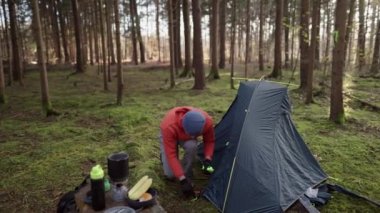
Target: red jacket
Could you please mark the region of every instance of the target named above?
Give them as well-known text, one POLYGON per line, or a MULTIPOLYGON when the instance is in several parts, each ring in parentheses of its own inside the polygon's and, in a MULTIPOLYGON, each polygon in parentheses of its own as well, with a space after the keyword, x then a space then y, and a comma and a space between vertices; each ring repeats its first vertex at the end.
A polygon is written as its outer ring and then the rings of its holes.
POLYGON ((196 110, 201 112, 205 116, 206 120, 202 133, 204 145, 204 152, 206 158, 212 159, 213 155, 215 140, 214 130, 212 118, 205 112, 203 110, 187 106, 182 107, 176 107, 170 110, 165 116, 162 121, 160 125, 161 132, 163 140, 163 144, 166 155, 169 165, 173 172, 175 177, 179 178, 180 176, 184 175, 183 169, 177 155, 177 141, 187 141, 193 139, 188 135, 186 134, 183 128, 182 124, 182 120, 185 113, 191 110, 196 110))

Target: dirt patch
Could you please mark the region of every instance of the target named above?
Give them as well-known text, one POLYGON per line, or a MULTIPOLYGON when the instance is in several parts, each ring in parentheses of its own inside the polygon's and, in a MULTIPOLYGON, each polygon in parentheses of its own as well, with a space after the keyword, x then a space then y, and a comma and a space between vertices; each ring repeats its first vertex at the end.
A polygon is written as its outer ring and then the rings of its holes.
POLYGON ((114 122, 110 119, 93 117, 83 117, 81 118, 75 122, 78 126, 86 128, 95 129, 106 127, 107 127, 111 126, 114 122))

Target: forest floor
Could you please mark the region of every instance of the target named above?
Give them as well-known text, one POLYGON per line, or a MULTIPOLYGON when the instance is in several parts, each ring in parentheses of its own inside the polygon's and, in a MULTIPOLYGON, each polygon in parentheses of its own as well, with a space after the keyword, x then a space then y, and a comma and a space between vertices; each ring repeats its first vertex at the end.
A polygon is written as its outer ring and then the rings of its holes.
MULTIPOLYGON (((124 69, 125 87, 124 106, 114 106, 116 96, 115 91, 116 78, 112 79, 110 91, 105 92, 102 88, 102 75, 97 75, 95 67, 90 67, 85 74, 73 75, 67 78, 71 71, 65 70, 56 70, 48 72, 51 100, 54 108, 62 114, 60 116, 46 118, 42 116, 40 104, 39 73, 35 71, 27 72, 25 78, 25 88, 16 85, 11 88, 7 87, 8 103, 0 107, 0 212, 54 212, 59 198, 66 192, 74 189, 89 172, 90 168, 97 162, 106 167, 106 158, 111 152, 126 151, 130 156, 130 171, 129 186, 145 174, 153 178, 153 186, 159 190, 159 201, 168 212, 217 212, 216 208, 204 199, 194 201, 184 200, 181 195, 178 184, 165 181, 161 169, 158 138, 159 124, 166 111, 174 106, 190 105, 202 108, 212 115, 216 123, 221 119, 238 91, 230 89, 228 72, 223 70, 221 80, 208 82, 206 91, 190 91, 193 81, 185 81, 179 84, 173 89, 168 89, 168 71, 163 69, 124 69)), ((345 98, 345 106, 347 121, 344 126, 336 125, 328 121, 329 111, 329 96, 317 84, 315 104, 305 106, 299 93, 295 92, 295 86, 289 86, 293 109, 293 119, 301 135, 330 178, 330 182, 338 183, 373 199, 380 200, 380 113, 365 107, 355 101, 345 98)), ((347 74, 345 78, 345 91, 365 101, 380 105, 380 80, 371 78, 360 78, 347 74)), ((375 212, 379 210, 367 203, 352 199, 340 194, 334 194, 330 203, 321 210, 325 212, 375 212)), ((197 175, 195 182, 198 189, 205 185, 207 180, 204 176, 197 175)), ((285 70, 282 81, 288 83, 292 72, 285 70)), ((264 73, 255 72, 252 77, 260 78, 264 73)), ((298 80, 298 72, 294 77, 298 80)))

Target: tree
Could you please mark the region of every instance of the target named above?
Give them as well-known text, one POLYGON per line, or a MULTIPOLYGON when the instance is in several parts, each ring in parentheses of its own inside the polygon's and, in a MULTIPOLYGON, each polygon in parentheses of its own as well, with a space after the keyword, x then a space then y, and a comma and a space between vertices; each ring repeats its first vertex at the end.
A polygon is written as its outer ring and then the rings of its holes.
POLYGON ((264 13, 263 9, 264 5, 264 0, 260 0, 260 8, 259 17, 260 21, 259 26, 259 70, 262 71, 264 70, 264 58, 263 53, 264 55, 263 39, 264 31, 263 33, 264 19, 264 13))
POLYGON ((175 73, 174 68, 175 70, 175 61, 174 52, 175 54, 174 47, 174 42, 173 18, 173 9, 172 2, 174 0, 168 0, 167 2, 168 20, 169 45, 170 51, 169 49, 170 61, 170 88, 173 88, 175 85, 175 79, 174 77, 175 73))
MULTIPOLYGON (((105 14, 106 25, 107 33, 107 39, 108 49, 107 47, 108 53, 108 59, 110 64, 116 64, 116 60, 114 50, 113 36, 112 27, 112 17, 111 19, 112 13, 112 8, 113 6, 112 1, 108 0, 106 0, 105 3, 106 7, 105 14)), ((108 69, 108 80, 111 81, 110 72, 110 66, 108 69)))
POLYGON ((211 68, 209 76, 212 79, 218 79, 220 78, 218 68, 218 28, 219 8, 219 0, 212 0, 212 12, 211 31, 210 39, 211 51, 211 68))
POLYGON ((133 6, 133 14, 135 17, 136 28, 137 38, 139 42, 140 57, 140 61, 141 63, 145 63, 146 62, 145 57, 145 48, 141 34, 140 19, 138 13, 136 0, 132 0, 130 1, 133 6))
POLYGON ((225 67, 225 61, 226 37, 226 14, 226 8, 227 0, 221 0, 220 5, 220 11, 219 16, 220 14, 219 21, 219 67, 220 69, 224 69, 225 67))
POLYGON ((272 73, 268 76, 271 77, 277 78, 282 76, 281 67, 281 42, 282 36, 281 38, 282 32, 282 27, 283 7, 283 0, 276 0, 276 21, 275 36, 275 40, 274 59, 274 67, 272 73))
MULTIPOLYGON (((108 89, 108 82, 106 68, 107 61, 107 57, 106 52, 107 54, 106 46, 105 29, 104 25, 103 10, 102 11, 103 5, 103 0, 100 0, 98 4, 100 21, 100 31, 101 37, 102 55, 102 62, 103 80, 103 87, 106 92, 108 89)), ((95 0, 95 5, 96 3, 99 0, 95 0)))
POLYGON ((9 15, 10 23, 10 33, 12 45, 13 73, 13 79, 17 81, 18 80, 21 86, 22 84, 23 86, 23 79, 22 81, 23 76, 23 72, 21 63, 22 63, 21 59, 20 46, 20 38, 18 30, 17 16, 16 11, 16 0, 8 0, 9 15))
POLYGON ((181 35, 180 30, 181 24, 181 12, 180 7, 181 1, 177 0, 172 3, 173 10, 172 8, 173 15, 173 32, 174 38, 173 36, 174 42, 174 47, 175 67, 175 73, 178 74, 178 68, 182 68, 183 66, 182 58, 181 43, 181 35))
POLYGON ((66 35, 67 33, 66 24, 66 20, 64 17, 64 10, 62 2, 64 0, 58 0, 58 10, 59 26, 60 24, 62 42, 64 54, 64 59, 65 63, 69 63, 70 61, 70 57, 68 48, 69 46, 66 35))
MULTIPOLYGON (((350 13, 349 11, 347 26, 345 40, 345 58, 347 55, 347 51, 348 45, 350 38, 350 34, 352 30, 353 23, 353 19, 355 14, 355 1, 357 0, 350 0, 350 13)), ((349 61, 350 59, 348 58, 347 60, 349 61)))
POLYGON ((309 35, 309 10, 310 6, 309 4, 309 0, 303 0, 299 2, 301 2, 300 10, 300 28, 299 32, 300 54, 300 89, 303 90, 306 88, 307 77, 308 61, 309 35))
POLYGON ((159 20, 160 14, 160 7, 159 2, 161 1, 157 0, 154 0, 154 1, 156 8, 156 16, 155 20, 156 24, 156 37, 157 41, 158 57, 158 62, 161 62, 161 52, 160 35, 160 24, 159 20))
POLYGON ((185 48, 185 64, 184 69, 180 76, 182 77, 191 76, 192 74, 191 70, 192 66, 191 61, 191 57, 190 30, 189 10, 189 0, 183 0, 183 14, 184 28, 185 48))
POLYGON ((324 66, 323 70, 324 76, 326 76, 327 68, 329 60, 330 45, 331 37, 331 10, 330 3, 331 2, 327 1, 325 6, 326 22, 326 42, 324 56, 324 66))
POLYGON ((13 81, 13 64, 11 63, 13 60, 12 56, 12 52, 11 43, 9 37, 9 30, 7 17, 5 1, 7 0, 2 0, 2 4, 4 20, 4 24, 5 28, 4 31, 4 37, 6 45, 7 53, 8 58, 7 58, 10 63, 8 63, 8 85, 11 86, 13 81))
POLYGON ((358 37, 357 50, 358 70, 361 72, 365 64, 365 0, 359 0, 359 24, 358 37))
POLYGON ((375 75, 379 73, 380 65, 380 20, 379 18, 377 25, 377 31, 375 40, 375 44, 373 54, 373 56, 371 68, 370 70, 373 75, 375 75))
POLYGON ((250 37, 250 27, 251 29, 250 22, 250 0, 247 0, 246 3, 246 42, 245 63, 244 69, 245 71, 245 78, 248 78, 248 64, 249 60, 250 42, 251 38, 250 37))
POLYGON ((290 25, 289 8, 289 0, 284 0, 283 6, 284 26, 284 41, 285 47, 284 45, 285 53, 285 57, 284 68, 290 68, 289 48, 289 31, 290 25))
POLYGON ((53 111, 49 96, 49 89, 48 84, 47 71, 45 57, 45 49, 42 37, 42 33, 40 17, 38 2, 37 0, 32 0, 31 3, 32 10, 33 16, 33 25, 36 43, 37 45, 37 49, 38 61, 40 68, 41 93, 42 109, 46 116, 49 116, 54 114, 55 112, 53 111))
POLYGON ((132 1, 131 0, 129 4, 130 8, 130 13, 131 25, 131 29, 132 47, 132 61, 136 66, 138 63, 137 44, 136 34, 135 21, 134 9, 132 1))
POLYGON ((123 95, 124 85, 122 67, 121 45, 120 30, 120 24, 119 5, 119 0, 114 0, 114 12, 115 18, 116 38, 116 45, 117 65, 117 80, 118 78, 117 85, 117 103, 118 105, 122 105, 123 95))
POLYGON ((306 89, 305 104, 309 104, 313 102, 313 76, 315 61, 315 55, 316 51, 315 51, 317 43, 317 37, 319 33, 319 26, 318 28, 319 22, 319 17, 318 19, 320 8, 320 0, 313 0, 313 5, 312 24, 311 43, 309 49, 309 63, 307 75, 306 89))
POLYGON ((347 13, 348 5, 346 0, 337 0, 336 4, 335 17, 335 43, 333 51, 332 71, 331 82, 331 89, 330 120, 343 125, 345 118, 344 118, 343 95, 343 73, 345 61, 344 53, 345 43, 345 38, 347 19, 347 13))
POLYGON ((82 38, 82 29, 81 22, 78 5, 78 1, 76 0, 71 0, 73 13, 75 30, 76 52, 76 72, 81 73, 85 71, 85 65, 83 59, 84 55, 83 57, 82 38))
MULTIPOLYGON (((5 93, 5 83, 3 67, 3 55, 1 51, 0 54, 0 104, 4 104, 6 102, 5 93)), ((0 38, 0 47, 2 47, 1 41, 2 41, 0 38)))
POLYGON ((232 16, 231 21, 232 29, 230 53, 231 62, 230 79, 230 88, 232 89, 236 88, 234 86, 233 77, 234 79, 234 72, 235 54, 235 49, 236 31, 236 3, 237 5, 236 1, 233 1, 232 4, 232 16))
POLYGON ((197 57, 193 57, 194 63, 195 75, 195 79, 193 89, 202 90, 205 88, 205 78, 203 60, 203 50, 202 39, 201 18, 201 13, 200 4, 199 0, 192 0, 192 6, 193 28, 194 26, 193 35, 193 47, 194 55, 197 57))

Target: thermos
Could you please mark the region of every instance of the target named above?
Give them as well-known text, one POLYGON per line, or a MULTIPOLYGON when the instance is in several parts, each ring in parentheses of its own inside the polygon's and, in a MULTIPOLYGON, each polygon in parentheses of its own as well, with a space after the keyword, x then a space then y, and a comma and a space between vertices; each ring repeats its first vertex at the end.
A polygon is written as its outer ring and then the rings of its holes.
POLYGON ((91 180, 91 190, 92 202, 92 206, 95 211, 97 211, 105 209, 105 197, 104 178, 104 172, 100 165, 95 165, 91 170, 90 176, 91 180))

